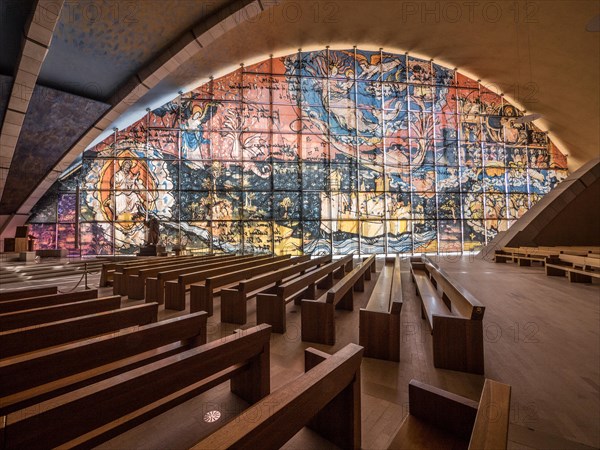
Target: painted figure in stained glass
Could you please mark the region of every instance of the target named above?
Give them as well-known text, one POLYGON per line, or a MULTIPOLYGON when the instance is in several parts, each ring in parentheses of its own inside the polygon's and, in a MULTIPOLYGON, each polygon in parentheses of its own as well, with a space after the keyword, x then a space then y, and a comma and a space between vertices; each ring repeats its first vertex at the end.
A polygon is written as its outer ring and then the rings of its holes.
POLYGON ((126 215, 129 219, 139 217, 145 217, 145 206, 146 202, 145 189, 146 188, 140 176, 140 170, 132 160, 127 159, 121 162, 114 176, 114 187, 117 192, 114 195, 114 201, 116 214, 118 218, 127 220, 126 215))

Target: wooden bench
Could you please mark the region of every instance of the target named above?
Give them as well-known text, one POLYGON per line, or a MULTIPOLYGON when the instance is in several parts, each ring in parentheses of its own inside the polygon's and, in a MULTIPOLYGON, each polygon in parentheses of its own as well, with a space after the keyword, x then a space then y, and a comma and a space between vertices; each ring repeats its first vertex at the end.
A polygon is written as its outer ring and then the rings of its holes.
POLYGON ((511 389, 509 385, 486 379, 479 402, 471 400, 412 379, 409 385, 409 413, 404 419, 399 430, 387 448, 394 450, 407 450, 429 448, 446 449, 493 450, 507 449, 511 389))
POLYGON ((304 262, 310 259, 310 255, 306 255, 272 262, 261 262, 251 267, 241 270, 229 271, 221 275, 207 277, 204 281, 197 282, 190 285, 190 312, 206 311, 210 317, 213 315, 213 300, 216 290, 222 287, 251 277, 291 266, 298 263, 304 262))
POLYGON ((382 275, 371 296, 367 305, 359 310, 359 344, 364 347, 364 356, 392 361, 400 362, 400 316, 403 303, 402 298, 401 265, 400 257, 396 255, 391 272, 391 283, 381 283, 384 281, 382 275))
POLYGON ((120 330, 124 328, 152 323, 157 321, 158 303, 153 303, 124 308, 45 324, 11 331, 0 332, 0 359, 9 357, 45 348, 120 330))
POLYGON ((375 255, 371 255, 347 274, 325 293, 317 299, 301 299, 301 331, 302 341, 313 342, 328 345, 334 345, 336 341, 335 318, 335 309, 353 310, 354 296, 354 291, 364 292, 365 280, 369 280, 376 267, 375 255))
POLYGON ((55 347, 0 361, 0 416, 26 407, 118 374, 206 343, 207 333, 207 314, 202 312, 154 323, 137 328, 124 330, 118 333, 84 340, 55 347))
POLYGON ((421 263, 415 262, 411 263, 411 274, 421 301, 422 318, 427 319, 433 338, 433 347, 434 367, 480 374, 484 374, 483 319, 485 307, 479 302, 467 291, 456 283, 440 268, 428 258, 423 255, 421 263))
POLYGON ((539 262, 544 265, 547 257, 558 254, 559 252, 555 250, 544 249, 537 247, 521 247, 517 248, 513 247, 504 247, 500 250, 496 250, 495 255, 495 263, 502 263, 510 261, 515 262, 520 266, 531 266, 531 262, 539 262))
POLYGON ((520 247, 519 252, 515 256, 516 261, 519 266, 531 266, 531 262, 540 262, 543 267, 546 261, 549 257, 557 256, 560 252, 554 249, 534 247, 520 247))
MULTIPOLYGON (((128 295, 128 283, 130 275, 137 274, 140 269, 155 267, 166 265, 175 264, 179 262, 184 262, 195 258, 187 255, 186 257, 171 257, 161 258, 157 260, 141 261, 135 264, 130 264, 126 266, 115 269, 115 273, 113 275, 113 293, 124 296, 128 295)), ((204 257, 198 261, 204 261, 204 257)))
POLYGON ((207 264, 221 262, 235 258, 235 256, 227 255, 215 256, 209 258, 193 257, 187 257, 185 259, 150 267, 142 268, 137 268, 125 275, 127 278, 127 295, 129 299, 140 300, 145 298, 146 279, 150 277, 156 277, 161 271, 172 270, 189 267, 203 263, 207 264))
POLYGON ((125 261, 116 261, 103 263, 100 276, 99 287, 105 287, 113 282, 113 276, 116 270, 126 266, 130 264, 135 264, 141 261, 147 261, 159 258, 145 257, 132 257, 125 261))
POLYGON ((208 277, 221 275, 229 272, 238 270, 249 269, 263 263, 281 261, 290 258, 290 255, 278 256, 275 257, 269 255, 265 256, 255 256, 239 261, 231 261, 218 266, 200 268, 196 269, 192 269, 169 275, 170 280, 167 281, 163 274, 164 288, 160 290, 164 292, 165 308, 169 309, 182 310, 186 309, 186 293, 190 291, 190 286, 195 283, 203 281, 208 277))
POLYGON ((567 275, 570 282, 583 283, 592 283, 592 278, 600 278, 600 258, 594 257, 570 255, 571 254, 561 254, 558 259, 550 259, 546 265, 546 276, 563 276, 567 275))
POLYGON ((494 261, 497 263, 505 263, 509 261, 511 262, 515 261, 514 255, 519 253, 519 248, 513 247, 503 247, 499 250, 495 251, 494 261))
POLYGON ((53 286, 49 287, 45 287, 25 289, 13 290, 0 292, 0 302, 15 300, 32 297, 50 295, 57 294, 58 290, 57 286, 53 286))
POLYGON ((111 297, 97 298, 89 300, 83 300, 61 304, 17 311, 0 314, 0 331, 5 331, 31 327, 36 325, 68 319, 112 310, 119 309, 121 305, 121 296, 109 296, 111 297))
POLYGON ((599 254, 600 252, 600 246, 595 246, 589 245, 591 246, 557 246, 552 248, 559 249, 561 253, 574 255, 579 256, 585 256, 590 253, 599 254))
POLYGON ((361 406, 360 369, 362 358, 362 348, 354 344, 349 344, 332 355, 311 348, 305 349, 305 371, 303 375, 278 389, 192 447, 193 450, 255 449, 270 450, 279 449, 306 425, 331 443, 333 447, 345 449, 361 449, 361 406))
POLYGON ((353 255, 348 255, 340 259, 334 261, 284 283, 278 286, 273 294, 259 294, 256 296, 257 310, 257 323, 267 323, 273 326, 273 332, 280 333, 286 333, 286 305, 292 301, 296 301, 299 303, 301 298, 315 298, 317 285, 323 288, 329 288, 333 285, 334 277, 343 278, 346 272, 352 269, 353 259, 353 255))
POLYGON ((46 448, 63 447, 92 447, 128 429, 230 379, 231 391, 249 403, 255 403, 270 393, 269 355, 270 327, 262 325, 222 339, 208 343, 136 368, 77 390, 55 397, 22 410, 15 411, 5 416, 0 426, 5 448, 30 448, 42 446, 46 448))
POLYGON ((77 291, 73 292, 52 294, 5 301, 0 303, 0 314, 16 311, 54 305, 86 300, 93 299, 98 297, 98 289, 89 289, 87 290, 77 291))
POLYGON ((307 271, 332 261, 331 255, 326 255, 301 263, 242 281, 235 287, 221 290, 221 322, 241 324, 246 324, 247 320, 247 301, 255 297, 260 293, 273 293, 275 289, 289 278, 304 274, 307 271))
POLYGON ((261 255, 240 255, 221 259, 214 261, 208 261, 194 265, 188 266, 183 268, 163 270, 153 277, 146 277, 146 283, 145 298, 146 302, 156 301, 160 304, 165 303, 165 287, 167 282, 178 279, 179 275, 193 273, 203 270, 207 270, 211 268, 215 268, 242 262, 263 259, 269 256, 261 255))

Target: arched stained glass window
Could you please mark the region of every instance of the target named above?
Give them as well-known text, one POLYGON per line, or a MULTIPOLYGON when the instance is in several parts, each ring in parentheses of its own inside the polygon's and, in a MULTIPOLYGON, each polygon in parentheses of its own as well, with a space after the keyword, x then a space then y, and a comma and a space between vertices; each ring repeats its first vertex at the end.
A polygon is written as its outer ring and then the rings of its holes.
POLYGON ((78 222, 82 253, 135 253, 144 240, 144 219, 155 216, 161 223, 161 240, 166 244, 180 244, 212 251, 298 253, 406 253, 471 251, 485 244, 517 219, 567 175, 566 158, 536 125, 515 121, 522 113, 497 93, 457 72, 426 60, 383 52, 327 49, 265 60, 204 84, 157 109, 85 152, 78 166, 71 169, 37 205, 30 221, 42 247, 72 247, 78 222), (79 185, 79 202, 73 191, 79 185))

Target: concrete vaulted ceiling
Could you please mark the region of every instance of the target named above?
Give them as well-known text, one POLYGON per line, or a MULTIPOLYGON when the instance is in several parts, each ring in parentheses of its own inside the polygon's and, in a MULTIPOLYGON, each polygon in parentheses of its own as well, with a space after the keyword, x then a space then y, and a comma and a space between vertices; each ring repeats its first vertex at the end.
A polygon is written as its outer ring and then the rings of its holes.
POLYGON ((31 208, 69 164, 90 145, 104 137, 114 127, 124 128, 140 117, 148 107, 156 107, 203 82, 239 67, 268 57, 325 47, 379 49, 430 58, 443 65, 455 67, 502 94, 526 111, 543 115, 535 124, 548 131, 552 139, 569 157, 569 166, 572 170, 600 154, 600 33, 594 23, 600 13, 600 0, 558 0, 477 2, 374 0, 365 1, 351 0, 146 0, 142 1, 84 0, 73 2, 58 0, 0 0, 0 118, 2 125, 0 164, 0 231, 25 221, 31 208))

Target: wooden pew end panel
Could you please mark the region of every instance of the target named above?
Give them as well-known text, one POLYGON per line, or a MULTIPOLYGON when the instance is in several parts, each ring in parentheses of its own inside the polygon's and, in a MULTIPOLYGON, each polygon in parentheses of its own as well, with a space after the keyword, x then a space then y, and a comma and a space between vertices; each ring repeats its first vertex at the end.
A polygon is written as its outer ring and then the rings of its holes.
POLYGON ((482 320, 471 320, 460 317, 433 315, 433 351, 434 367, 440 368, 484 375, 484 358, 483 325, 482 320))
POLYGON ((301 335, 303 341, 331 345, 335 345, 335 322, 334 317, 335 306, 331 303, 315 300, 302 299, 301 306, 301 335))

